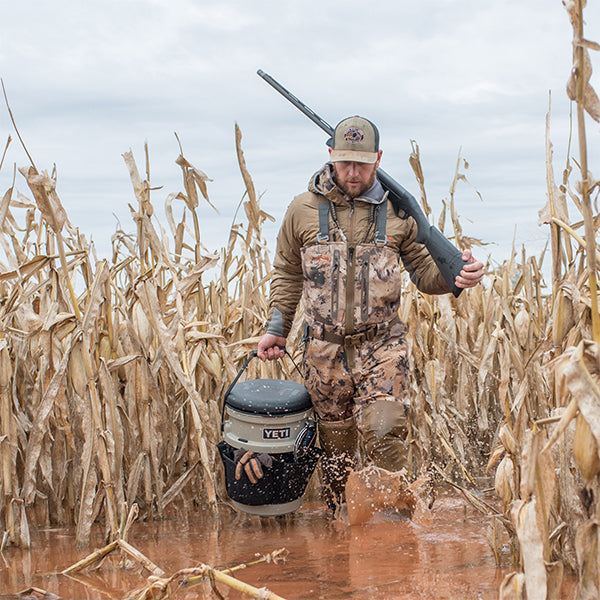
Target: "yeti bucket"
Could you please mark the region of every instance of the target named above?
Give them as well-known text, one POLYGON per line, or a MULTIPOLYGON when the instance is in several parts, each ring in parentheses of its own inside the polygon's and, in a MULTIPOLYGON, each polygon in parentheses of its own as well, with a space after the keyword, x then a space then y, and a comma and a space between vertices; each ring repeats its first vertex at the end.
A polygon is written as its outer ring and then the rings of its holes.
POLYGON ((268 516, 273 516, 292 512, 301 506, 303 494, 320 456, 320 450, 314 447, 316 432, 311 401, 305 386, 295 382, 273 379, 260 379, 237 382, 240 376, 256 354, 256 350, 249 358, 225 393, 223 404, 221 429, 224 439, 217 445, 225 470, 226 490, 235 507, 246 513, 268 516), (249 450, 257 454, 268 454, 271 458, 271 467, 263 467, 263 477, 253 485, 243 471, 239 480, 235 479, 236 462, 234 456, 238 449, 249 450))

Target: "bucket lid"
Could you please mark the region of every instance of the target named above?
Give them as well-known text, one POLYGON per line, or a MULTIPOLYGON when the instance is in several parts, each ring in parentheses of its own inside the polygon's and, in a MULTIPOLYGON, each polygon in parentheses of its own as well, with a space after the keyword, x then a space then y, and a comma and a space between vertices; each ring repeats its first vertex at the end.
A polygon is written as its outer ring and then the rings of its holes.
POLYGON ((225 401, 226 406, 242 412, 261 415, 275 416, 306 411, 312 406, 308 392, 304 386, 296 382, 276 379, 256 379, 237 383, 231 390, 225 401))

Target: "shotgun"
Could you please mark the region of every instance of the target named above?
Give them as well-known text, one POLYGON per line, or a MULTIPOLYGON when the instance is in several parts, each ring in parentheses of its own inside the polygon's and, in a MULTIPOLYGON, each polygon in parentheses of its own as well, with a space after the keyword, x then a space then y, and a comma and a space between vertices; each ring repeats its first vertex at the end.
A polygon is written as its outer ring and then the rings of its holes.
MULTIPOLYGON (((401 216, 400 210, 415 220, 418 230, 415 241, 424 244, 454 296, 458 297, 462 289, 455 286, 455 278, 466 263, 462 258, 462 253, 434 226, 429 223, 426 216, 413 196, 382 169, 377 168, 377 178, 388 193, 388 197, 394 208, 396 214, 401 216)), ((332 138, 334 134, 334 128, 321 118, 311 109, 269 75, 259 69, 256 73, 323 130, 332 138)))

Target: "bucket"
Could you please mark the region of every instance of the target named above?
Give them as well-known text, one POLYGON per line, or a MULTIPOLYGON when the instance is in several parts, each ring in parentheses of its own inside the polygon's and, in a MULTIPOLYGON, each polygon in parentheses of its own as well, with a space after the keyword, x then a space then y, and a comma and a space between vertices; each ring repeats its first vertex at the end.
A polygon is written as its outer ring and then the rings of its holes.
POLYGON ((221 429, 224 439, 217 445, 225 470, 225 480, 227 493, 235 507, 244 512, 265 516, 274 516, 292 512, 301 506, 303 494, 318 461, 321 451, 310 444, 303 446, 303 440, 311 438, 306 434, 314 431, 313 409, 307 390, 303 385, 291 381, 272 379, 260 379, 237 382, 240 376, 256 353, 254 351, 224 395, 221 429), (263 469, 263 477, 252 485, 244 472, 239 480, 235 479, 234 451, 240 448, 258 453, 265 453, 271 456, 273 466, 263 469))

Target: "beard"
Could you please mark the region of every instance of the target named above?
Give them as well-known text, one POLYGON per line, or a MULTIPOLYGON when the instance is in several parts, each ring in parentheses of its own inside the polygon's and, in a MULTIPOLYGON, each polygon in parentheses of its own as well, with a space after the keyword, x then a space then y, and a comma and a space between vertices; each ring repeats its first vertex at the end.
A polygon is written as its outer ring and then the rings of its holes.
POLYGON ((369 178, 364 184, 360 178, 351 178, 343 182, 337 173, 334 165, 334 172, 336 176, 336 183, 349 198, 354 199, 360 196, 370 188, 375 180, 376 170, 374 169, 369 178), (358 186, 349 186, 348 182, 355 182, 362 184, 358 186))

